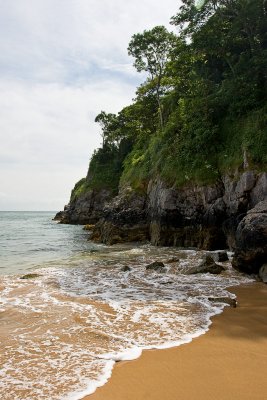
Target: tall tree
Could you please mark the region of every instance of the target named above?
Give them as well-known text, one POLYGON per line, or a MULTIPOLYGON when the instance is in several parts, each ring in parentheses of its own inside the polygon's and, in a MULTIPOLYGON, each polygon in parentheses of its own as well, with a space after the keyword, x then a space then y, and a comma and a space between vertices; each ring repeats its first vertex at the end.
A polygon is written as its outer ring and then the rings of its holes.
POLYGON ((95 122, 99 123, 101 127, 102 131, 102 146, 104 147, 105 144, 112 143, 117 140, 116 139, 114 134, 115 132, 115 126, 117 123, 117 117, 116 115, 111 113, 107 113, 103 111, 102 111, 95 117, 95 122))
POLYGON ((164 26, 157 26, 148 31, 146 30, 142 33, 134 34, 129 44, 128 51, 129 55, 133 56, 135 60, 134 65, 138 72, 145 71, 149 73, 149 79, 153 86, 155 91, 158 104, 161 130, 164 124, 163 117, 163 113, 161 99, 162 80, 164 76, 166 66, 177 39, 175 35, 167 30, 164 26))

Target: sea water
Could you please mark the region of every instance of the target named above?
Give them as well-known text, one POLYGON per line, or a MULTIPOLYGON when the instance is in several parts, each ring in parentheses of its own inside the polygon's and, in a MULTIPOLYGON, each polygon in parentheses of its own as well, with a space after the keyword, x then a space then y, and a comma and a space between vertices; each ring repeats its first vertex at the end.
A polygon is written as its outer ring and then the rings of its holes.
POLYGON ((210 301, 209 297, 234 297, 225 288, 249 281, 246 277, 233 270, 229 261, 222 263, 227 270, 220 275, 203 274, 187 275, 188 269, 201 262, 204 252, 193 250, 154 247, 148 244, 138 244, 106 246, 88 241, 88 233, 79 226, 57 224, 52 219, 54 213, 42 212, 0 212, 0 398, 4 400, 42 400, 75 400, 93 392, 110 378, 115 361, 135 359, 146 349, 162 349, 186 343, 207 331, 213 316, 221 312, 225 304, 210 301), (166 267, 163 273, 146 269, 146 265, 155 261, 162 261, 166 267), (28 273, 38 274, 34 279, 20 279, 28 273), (130 267, 126 272, 124 266, 130 267))

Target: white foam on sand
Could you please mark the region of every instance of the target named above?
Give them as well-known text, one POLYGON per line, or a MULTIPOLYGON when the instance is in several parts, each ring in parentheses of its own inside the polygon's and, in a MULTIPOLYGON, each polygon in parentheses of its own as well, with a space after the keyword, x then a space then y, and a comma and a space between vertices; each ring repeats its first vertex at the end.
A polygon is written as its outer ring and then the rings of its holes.
POLYGON ((145 245, 136 249, 113 252, 103 258, 94 254, 91 259, 84 256, 69 268, 55 266, 37 271, 42 275, 34 280, 21 280, 19 276, 15 277, 4 276, 0 282, 0 307, 6 328, 3 332, 1 351, 0 392, 2 400, 21 399, 41 400, 50 398, 54 400, 77 400, 92 393, 100 386, 104 385, 110 377, 115 362, 139 358, 143 350, 168 348, 188 343, 208 330, 211 323, 211 317, 221 312, 226 304, 210 302, 208 297, 234 297, 224 288, 248 281, 248 279, 230 268, 230 263, 223 263, 228 268, 222 275, 214 276, 209 274, 193 275, 185 275, 186 269, 200 262, 201 254, 193 250, 180 252, 173 249, 155 249, 145 245), (146 265, 153 261, 172 258, 181 259, 175 263, 166 264, 166 273, 146 270, 146 265), (122 269, 127 260, 130 269, 126 274, 122 269))

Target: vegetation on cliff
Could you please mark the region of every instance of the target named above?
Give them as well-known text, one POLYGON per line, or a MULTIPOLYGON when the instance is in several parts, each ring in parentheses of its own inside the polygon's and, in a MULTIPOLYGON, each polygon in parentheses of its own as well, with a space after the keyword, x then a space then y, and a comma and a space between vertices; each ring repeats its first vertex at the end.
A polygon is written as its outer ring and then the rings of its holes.
POLYGON ((94 153, 91 160, 87 177, 75 186, 72 196, 77 196, 91 188, 107 187, 116 192, 120 184, 128 183, 137 189, 145 188, 148 181, 151 177, 159 175, 166 181, 178 186, 190 181, 205 183, 214 181, 224 172, 240 166, 245 167, 264 168, 267 163, 267 6, 266 0, 184 0, 179 12, 171 20, 179 34, 175 35, 160 26, 133 36, 128 49, 129 53, 134 59, 134 64, 138 71, 147 71, 148 75, 146 81, 136 90, 136 98, 132 104, 120 111, 117 115, 102 112, 95 118, 102 128, 103 146, 94 153))

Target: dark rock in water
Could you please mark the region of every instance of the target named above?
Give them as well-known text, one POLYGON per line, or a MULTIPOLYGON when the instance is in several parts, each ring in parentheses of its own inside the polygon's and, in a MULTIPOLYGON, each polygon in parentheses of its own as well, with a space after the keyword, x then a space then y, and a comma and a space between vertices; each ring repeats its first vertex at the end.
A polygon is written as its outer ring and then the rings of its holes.
POLYGON ((238 300, 227 297, 209 297, 208 300, 212 302, 226 303, 227 304, 234 308, 238 307, 237 306, 237 301, 238 300))
POLYGON ((121 269, 122 272, 126 272, 131 271, 131 268, 128 266, 123 266, 121 269))
POLYGON ((126 289, 128 286, 127 285, 122 283, 121 286, 122 289, 126 289))
POLYGON ((83 230, 88 231, 92 231, 94 229, 95 225, 93 224, 86 224, 85 226, 84 224, 83 230))
POLYGON ((209 273, 214 274, 219 274, 224 271, 225 271, 225 268, 215 262, 211 255, 206 255, 205 258, 201 264, 195 267, 190 268, 190 270, 186 272, 188 273, 187 274, 209 273))
POLYGON ((180 261, 180 259, 176 257, 173 257, 165 261, 167 264, 176 263, 180 261))
POLYGON ((22 279, 32 279, 37 278, 41 276, 40 274, 33 273, 27 274, 19 278, 22 279))
POLYGON ((262 266, 267 263, 267 200, 257 203, 257 206, 248 212, 246 216, 241 221, 238 226, 236 233, 236 249, 233 260, 233 267, 238 270, 250 274, 258 274, 262 266))
POLYGON ((210 253, 211 257, 212 255, 213 260, 217 262, 221 262, 228 261, 229 259, 226 251, 218 251, 210 253))
POLYGON ((55 216, 53 219, 55 221, 59 221, 59 222, 63 219, 64 215, 64 211, 59 211, 55 216))
POLYGON ((166 268, 165 270, 165 265, 161 262, 155 261, 157 262, 154 262, 146 266, 146 270, 153 270, 157 272, 165 272, 166 268))
POLYGON ((259 276, 261 280, 265 283, 267 283, 267 264, 263 264, 260 269, 259 272, 259 276))

